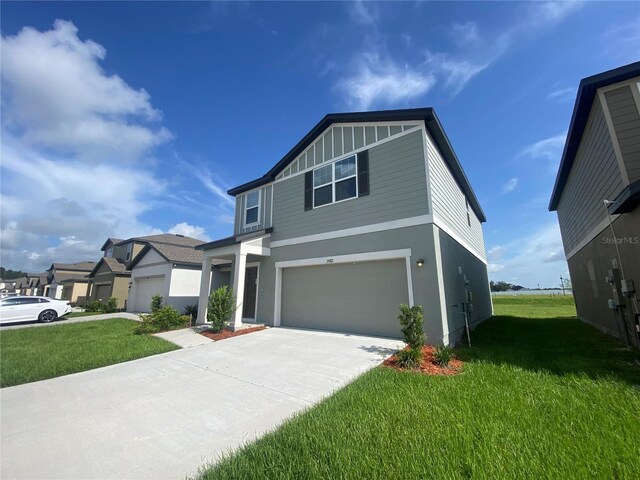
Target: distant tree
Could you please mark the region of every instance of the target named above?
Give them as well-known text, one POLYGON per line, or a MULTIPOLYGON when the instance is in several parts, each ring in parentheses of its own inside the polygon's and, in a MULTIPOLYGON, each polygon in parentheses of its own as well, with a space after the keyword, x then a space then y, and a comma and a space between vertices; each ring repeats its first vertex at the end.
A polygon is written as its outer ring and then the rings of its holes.
POLYGON ((500 292, 510 290, 520 290, 524 288, 523 286, 502 281, 495 282, 491 280, 490 285, 491 291, 496 292, 500 292))
POLYGON ((10 269, 5 269, 4 267, 0 267, 0 278, 4 280, 11 280, 27 276, 26 272, 12 270, 10 269))

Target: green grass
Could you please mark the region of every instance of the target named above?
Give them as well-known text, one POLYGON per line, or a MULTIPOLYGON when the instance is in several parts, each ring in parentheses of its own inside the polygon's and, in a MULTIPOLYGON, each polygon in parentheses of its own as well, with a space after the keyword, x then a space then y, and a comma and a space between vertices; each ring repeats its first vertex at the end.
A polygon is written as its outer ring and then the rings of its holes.
POLYGON ((566 296, 552 295, 529 295, 507 296, 499 296, 493 297, 493 301, 495 313, 501 315, 509 315, 517 317, 522 316, 529 318, 552 318, 558 316, 575 316, 576 312, 574 300, 572 295, 568 294, 566 296))
POLYGON ((98 315, 102 315, 104 313, 102 312, 73 312, 65 315, 62 317, 67 319, 71 318, 82 317, 98 315))
POLYGON ((472 332, 473 349, 459 348, 455 352, 467 362, 461 374, 454 377, 429 377, 377 367, 313 408, 285 423, 280 429, 247 446, 201 473, 202 478, 264 479, 325 478, 337 479, 386 478, 455 479, 530 479, 639 478, 640 410, 640 354, 621 348, 615 340, 572 318, 573 308, 565 299, 532 301, 518 298, 511 302, 503 298, 496 302, 496 316, 472 332), (517 307, 518 317, 509 314, 517 307))
POLYGON ((170 351, 179 348, 175 345, 157 337, 142 335, 135 335, 133 331, 138 322, 125 319, 111 319, 63 325, 0 331, 0 387, 6 387, 61 376, 170 351))

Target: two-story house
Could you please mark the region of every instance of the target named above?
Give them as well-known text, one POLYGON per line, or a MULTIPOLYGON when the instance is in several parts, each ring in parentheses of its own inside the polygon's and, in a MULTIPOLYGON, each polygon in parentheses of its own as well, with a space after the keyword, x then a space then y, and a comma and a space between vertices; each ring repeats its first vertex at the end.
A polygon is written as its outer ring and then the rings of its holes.
POLYGON ((440 123, 432 108, 326 115, 301 141, 262 177, 228 191, 236 200, 234 235, 197 247, 204 252, 203 273, 214 267, 212 276, 202 274, 198 322, 206 321, 208 292, 222 284, 232 285, 238 306, 230 326, 237 329, 243 321, 257 321, 271 325, 336 331, 378 336, 401 337, 398 318, 400 303, 424 306, 426 334, 431 342, 448 344, 457 341, 465 331, 465 312, 471 327, 492 315, 482 223, 486 218, 440 123))
POLYGON ((129 311, 148 312, 152 295, 159 294, 163 296, 166 304, 170 304, 180 309, 190 302, 194 304, 197 300, 200 274, 199 270, 202 263, 202 254, 193 247, 202 244, 202 240, 177 234, 159 234, 147 236, 135 237, 124 240, 113 238, 107 239, 101 249, 105 253, 89 275, 89 283, 87 289, 87 299, 106 301, 113 296, 117 299, 117 308, 125 308, 129 311), (187 270, 187 274, 182 274, 182 270, 187 270))
POLYGON ((640 310, 636 293, 640 285, 640 178, 640 61, 632 64, 586 78, 581 81, 549 209, 557 212, 565 253, 568 262, 579 319, 640 348, 640 338, 637 326, 640 322, 640 310))

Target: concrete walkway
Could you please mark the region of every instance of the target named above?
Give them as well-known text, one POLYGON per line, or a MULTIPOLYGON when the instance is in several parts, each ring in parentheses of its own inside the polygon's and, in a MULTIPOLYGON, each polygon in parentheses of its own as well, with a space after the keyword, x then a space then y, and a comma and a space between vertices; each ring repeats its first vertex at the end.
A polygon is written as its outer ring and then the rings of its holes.
POLYGON ((61 317, 50 323, 42 323, 35 321, 31 323, 22 323, 11 325, 4 325, 0 327, 0 331, 12 329, 43 327, 65 324, 78 323, 97 320, 103 320, 115 318, 124 318, 139 321, 139 315, 125 312, 117 312, 108 314, 92 315, 80 317, 75 317, 71 318, 61 317))
POLYGON ((202 327, 190 327, 188 328, 154 334, 156 336, 173 343, 183 348, 189 348, 202 345, 205 345, 213 342, 213 340, 198 333, 198 330, 202 329, 202 327))
POLYGON ((0 390, 0 445, 2 453, 0 477, 8 479, 31 479, 50 478, 83 479, 131 478, 140 479, 174 479, 193 474, 205 463, 215 461, 219 455, 252 440, 275 428, 292 415, 308 407, 378 364, 402 345, 400 341, 351 335, 280 328, 272 328, 258 332, 81 373, 0 390))

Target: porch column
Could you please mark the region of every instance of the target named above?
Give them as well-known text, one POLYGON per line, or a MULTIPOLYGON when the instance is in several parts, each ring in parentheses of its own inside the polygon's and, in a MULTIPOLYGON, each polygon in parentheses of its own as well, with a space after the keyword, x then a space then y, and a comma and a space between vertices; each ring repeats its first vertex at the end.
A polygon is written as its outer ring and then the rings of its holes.
POLYGON ((198 313, 196 323, 198 324, 202 324, 206 323, 207 317, 208 302, 210 289, 211 276, 212 258, 204 257, 202 266, 200 292, 198 306, 198 313))
POLYGON ((239 252, 235 254, 233 285, 233 291, 236 297, 236 309, 232 317, 230 328, 235 331, 241 328, 242 320, 245 281, 246 259, 246 254, 239 252))

